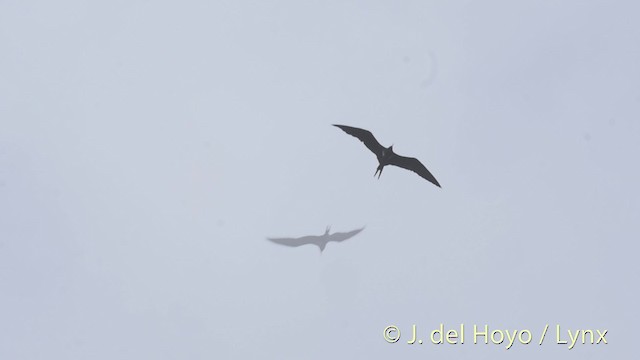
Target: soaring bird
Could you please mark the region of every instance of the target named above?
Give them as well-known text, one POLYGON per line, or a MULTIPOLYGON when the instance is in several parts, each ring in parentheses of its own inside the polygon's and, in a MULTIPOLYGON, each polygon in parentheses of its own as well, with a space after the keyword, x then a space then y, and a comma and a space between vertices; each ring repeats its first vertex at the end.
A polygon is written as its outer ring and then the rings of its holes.
POLYGON ((365 227, 347 232, 337 232, 329 235, 330 228, 329 225, 326 229, 324 234, 319 236, 312 235, 295 238, 266 238, 275 243, 291 247, 295 247, 308 244, 312 244, 318 246, 321 253, 325 248, 328 242, 332 241, 339 242, 346 240, 360 233, 365 227))
POLYGON ((357 138, 363 142, 365 146, 375 154, 378 160, 379 164, 375 173, 374 174, 374 178, 377 174, 379 179, 383 169, 387 165, 394 165, 412 171, 440 188, 441 186, 435 178, 420 161, 415 158, 403 157, 393 152, 393 145, 387 148, 383 146, 378 142, 370 131, 358 128, 342 125, 332 124, 341 129, 348 134, 357 138))

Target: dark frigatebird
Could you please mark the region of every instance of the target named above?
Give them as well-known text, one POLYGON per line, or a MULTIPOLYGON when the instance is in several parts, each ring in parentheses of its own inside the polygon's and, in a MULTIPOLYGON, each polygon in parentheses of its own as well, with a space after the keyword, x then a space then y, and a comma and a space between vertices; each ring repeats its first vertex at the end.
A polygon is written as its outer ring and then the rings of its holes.
POLYGON ((381 145, 375 138, 371 132, 363 129, 342 125, 333 124, 338 128, 362 141, 366 147, 374 153, 378 159, 379 165, 374 175, 380 177, 380 176, 385 165, 394 165, 412 171, 440 188, 440 185, 435 178, 420 161, 415 158, 403 157, 393 152, 393 145, 387 148, 381 145))
POLYGON ((328 226, 323 235, 317 236, 313 235, 296 238, 266 238, 275 243, 292 247, 296 247, 308 244, 312 244, 318 246, 321 253, 325 248, 328 242, 332 241, 339 242, 346 240, 356 235, 364 229, 364 227, 362 228, 347 232, 337 232, 329 235, 330 227, 328 226))

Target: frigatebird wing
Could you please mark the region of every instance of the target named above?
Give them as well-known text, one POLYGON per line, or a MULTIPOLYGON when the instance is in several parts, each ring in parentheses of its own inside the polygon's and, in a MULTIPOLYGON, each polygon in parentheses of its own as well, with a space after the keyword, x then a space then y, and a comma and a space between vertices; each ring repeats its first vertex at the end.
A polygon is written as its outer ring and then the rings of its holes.
POLYGON ((341 129, 348 134, 353 136, 357 138, 363 142, 367 148, 373 152, 377 157, 381 156, 382 152, 385 148, 378 142, 370 131, 358 128, 342 125, 332 124, 341 129))
POLYGON ((361 232, 364 228, 365 227, 362 228, 347 232, 337 232, 330 235, 329 236, 329 241, 333 241, 340 242, 348 239, 356 235, 361 232))
POLYGON ((418 174, 418 175, 439 187, 441 187, 437 180, 435 178, 429 171, 418 159, 414 158, 404 157, 399 155, 395 155, 390 161, 390 165, 394 165, 414 172, 418 174))
POLYGON ((266 238, 272 242, 283 245, 291 247, 296 247, 304 245, 311 244, 318 245, 319 241, 322 236, 306 236, 298 238, 266 238))

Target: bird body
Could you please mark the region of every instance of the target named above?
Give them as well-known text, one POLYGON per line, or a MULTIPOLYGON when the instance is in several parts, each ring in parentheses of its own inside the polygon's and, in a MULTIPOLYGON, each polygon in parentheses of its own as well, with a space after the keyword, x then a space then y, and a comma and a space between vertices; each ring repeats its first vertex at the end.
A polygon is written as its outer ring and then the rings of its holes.
POLYGON ((379 165, 374 176, 377 174, 379 179, 383 169, 387 165, 393 165, 394 161, 398 161, 398 155, 393 152, 393 145, 388 148, 383 148, 379 154, 376 154, 377 160, 378 158, 379 165))
POLYGON ((317 245, 322 253, 328 243, 332 241, 339 242, 346 240, 356 235, 364 229, 364 227, 362 228, 347 232, 337 232, 330 235, 330 227, 327 227, 324 234, 319 236, 311 235, 295 238, 266 238, 275 243, 291 247, 295 247, 310 244, 317 245))
POLYGON ((420 161, 415 158, 411 158, 398 155, 393 150, 393 145, 387 148, 383 146, 378 142, 370 131, 345 125, 338 125, 334 124, 334 126, 338 127, 348 134, 357 138, 363 142, 367 148, 375 154, 378 160, 379 164, 374 175, 380 178, 383 168, 388 165, 394 165, 412 171, 440 188, 441 186, 435 178, 420 161))

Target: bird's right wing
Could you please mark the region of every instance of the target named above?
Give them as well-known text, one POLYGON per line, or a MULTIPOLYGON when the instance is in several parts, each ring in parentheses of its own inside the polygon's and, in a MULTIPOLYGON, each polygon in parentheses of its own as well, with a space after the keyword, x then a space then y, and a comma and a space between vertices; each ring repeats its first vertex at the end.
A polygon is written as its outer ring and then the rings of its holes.
POLYGON ((341 129, 348 134, 353 136, 357 138, 363 142, 367 148, 373 152, 377 156, 381 156, 381 154, 384 149, 384 147, 378 142, 370 131, 358 128, 342 125, 332 124, 341 129))
POLYGON ((437 180, 435 178, 423 164, 419 160, 415 158, 411 158, 398 155, 391 159, 391 164, 412 171, 416 173, 423 178, 427 180, 437 186, 441 187, 437 180))
POLYGON ((337 232, 333 234, 330 235, 330 241, 334 241, 339 242, 349 239, 354 236, 361 232, 364 228, 363 226, 362 228, 347 232, 337 232))

